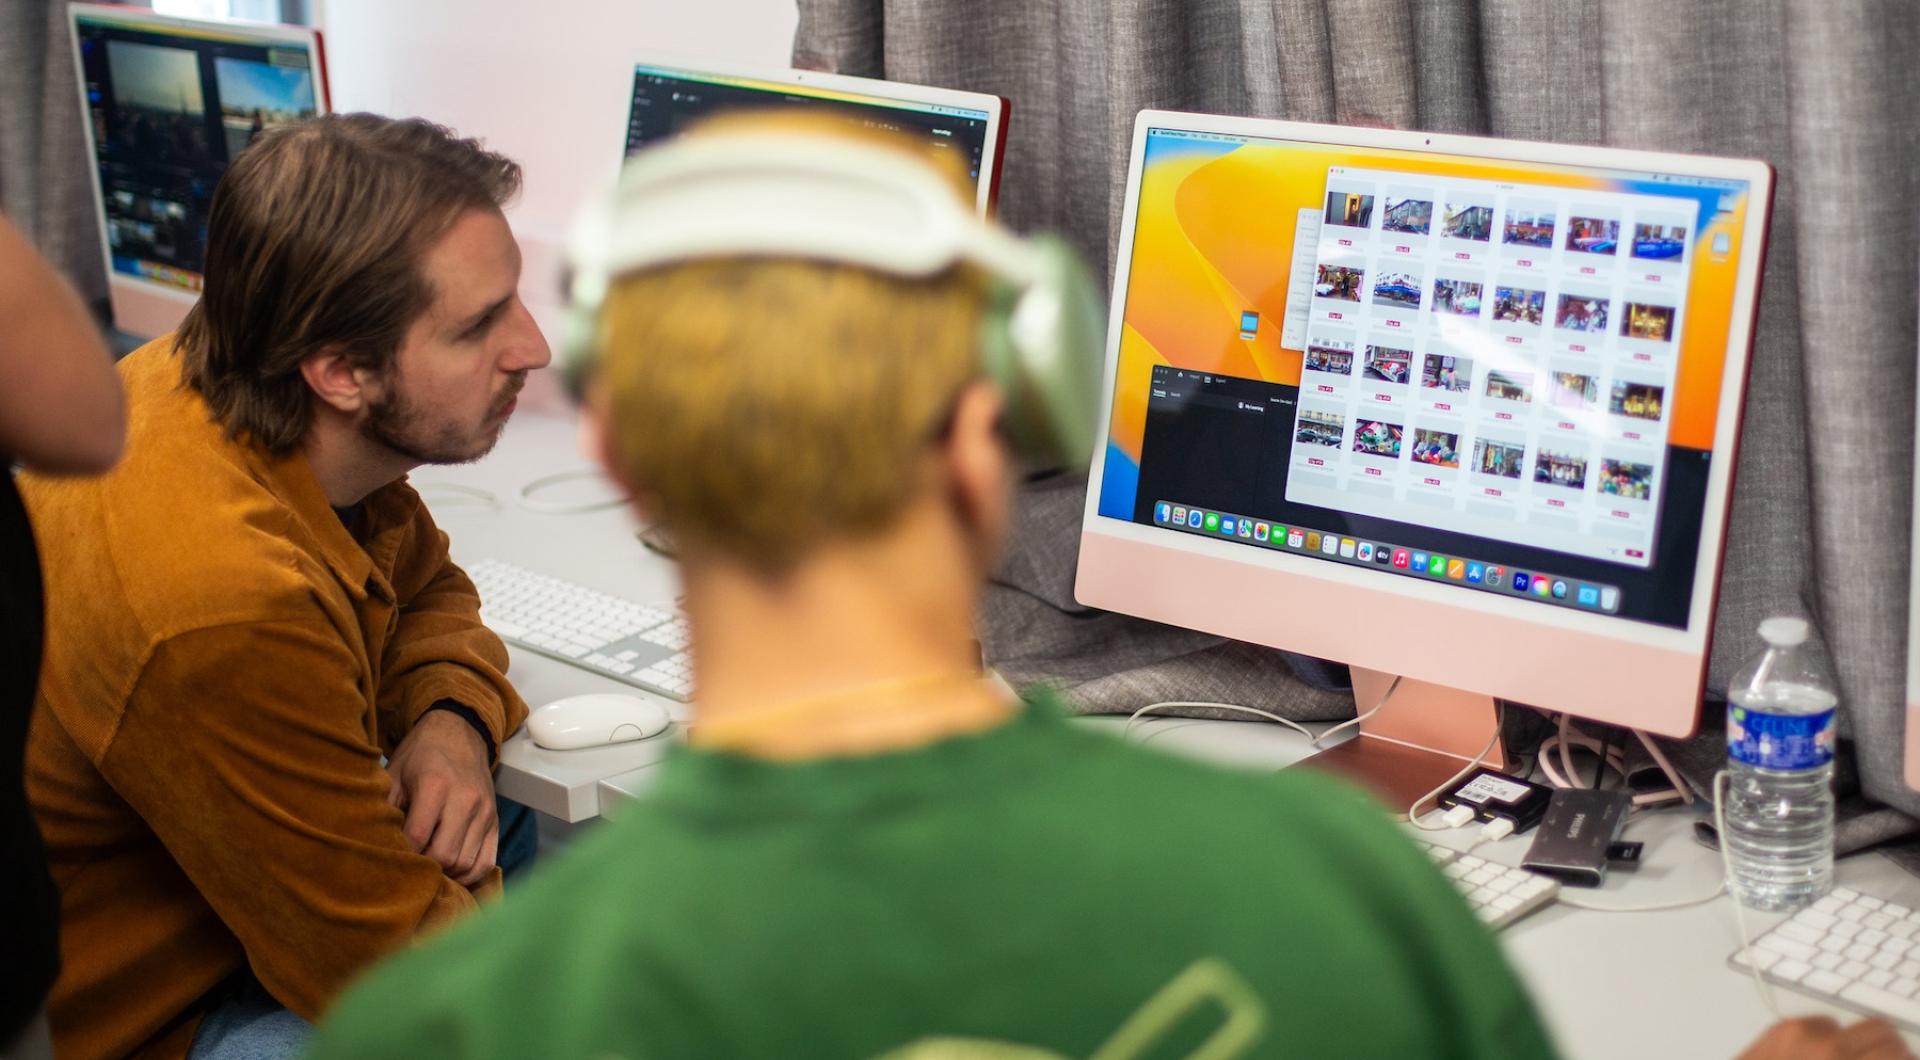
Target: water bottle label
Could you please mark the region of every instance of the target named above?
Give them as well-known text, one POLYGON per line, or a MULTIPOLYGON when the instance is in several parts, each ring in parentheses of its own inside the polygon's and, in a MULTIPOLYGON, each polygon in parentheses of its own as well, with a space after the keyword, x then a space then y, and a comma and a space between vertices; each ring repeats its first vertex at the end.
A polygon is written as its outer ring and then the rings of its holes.
POLYGON ((1836 709, 1808 714, 1774 714, 1729 704, 1727 735, 1730 758, 1747 765, 1774 770, 1796 770, 1820 767, 1830 762, 1834 755, 1836 709))

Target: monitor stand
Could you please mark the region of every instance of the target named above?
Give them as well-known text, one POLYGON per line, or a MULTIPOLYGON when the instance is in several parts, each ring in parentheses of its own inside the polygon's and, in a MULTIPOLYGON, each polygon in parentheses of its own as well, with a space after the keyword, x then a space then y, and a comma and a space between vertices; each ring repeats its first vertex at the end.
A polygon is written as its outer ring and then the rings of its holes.
MULTIPOLYGON (((1339 774, 1372 791, 1403 816, 1412 804, 1462 769, 1495 737, 1499 713, 1492 697, 1405 678, 1382 709, 1358 726, 1358 735, 1304 759, 1304 764, 1339 774)), ((1357 706, 1363 711, 1380 702, 1396 675, 1354 667, 1352 674, 1357 706)), ((1482 764, 1503 770, 1507 763, 1501 741, 1496 739, 1482 764)))

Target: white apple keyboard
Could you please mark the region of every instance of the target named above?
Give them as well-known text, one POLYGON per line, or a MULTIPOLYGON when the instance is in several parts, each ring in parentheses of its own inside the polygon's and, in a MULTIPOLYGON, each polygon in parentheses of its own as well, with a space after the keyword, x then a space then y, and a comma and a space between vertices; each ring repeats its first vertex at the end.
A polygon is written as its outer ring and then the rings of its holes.
POLYGON ((490 558, 465 570, 481 595, 481 620, 506 642, 679 701, 688 701, 693 690, 688 625, 678 609, 651 607, 490 558))
POLYGON ((1441 867, 1441 872, 1450 879, 1482 922, 1494 930, 1499 930, 1553 901, 1560 891, 1559 882, 1547 876, 1524 869, 1506 866, 1415 838, 1415 842, 1441 867))
POLYGON ((1920 959, 1920 911, 1839 887, 1758 937, 1751 948, 1735 951, 1728 962, 1743 973, 1751 964, 1766 980, 1864 1014, 1883 1017, 1911 1032, 1920 1032, 1920 959))

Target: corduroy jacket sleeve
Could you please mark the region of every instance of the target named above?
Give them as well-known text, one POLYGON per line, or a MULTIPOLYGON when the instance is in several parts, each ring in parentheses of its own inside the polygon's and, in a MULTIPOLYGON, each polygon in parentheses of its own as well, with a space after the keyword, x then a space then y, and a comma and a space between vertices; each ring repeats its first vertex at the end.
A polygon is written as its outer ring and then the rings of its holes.
POLYGON ((527 707, 507 679, 508 657, 504 643, 479 620, 480 599, 472 581, 450 558, 446 535, 437 529, 421 506, 399 547, 393 579, 398 615, 382 661, 383 678, 378 698, 383 743, 389 753, 427 710, 440 699, 452 699, 474 710, 488 727, 498 749, 526 719, 527 707))
POLYGON ((472 910, 474 896, 411 846, 402 830, 403 814, 387 802, 389 782, 368 711, 360 664, 324 615, 237 623, 185 631, 161 642, 143 669, 99 766, 106 779, 141 816, 246 951, 248 963, 269 991, 298 1015, 312 1021, 354 976, 428 927, 472 910))

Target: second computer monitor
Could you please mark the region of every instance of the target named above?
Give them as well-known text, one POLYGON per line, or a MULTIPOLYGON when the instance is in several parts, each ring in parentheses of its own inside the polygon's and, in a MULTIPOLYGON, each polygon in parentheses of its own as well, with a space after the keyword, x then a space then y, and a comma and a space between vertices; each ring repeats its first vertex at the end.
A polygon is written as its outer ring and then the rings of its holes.
POLYGON ((93 159, 92 172, 115 325, 128 332, 149 337, 174 329, 200 294, 208 210, 216 184, 234 157, 264 131, 327 111, 327 94, 318 32, 307 28, 170 17, 119 6, 74 3, 69 8, 83 118, 93 159))
POLYGON ((931 144, 957 152, 975 184, 977 206, 984 216, 990 212, 996 197, 1001 153, 1004 146, 1006 103, 1000 96, 797 70, 753 71, 648 59, 636 65, 626 143, 627 155, 676 135, 687 126, 709 116, 730 111, 794 109, 841 114, 857 125, 892 129, 925 138, 931 144))
POLYGON ((1771 172, 1763 163, 1147 111, 1137 123, 1110 321, 1106 433, 1084 517, 1077 591, 1082 602, 1458 689, 1679 736, 1697 723, 1771 189, 1771 172))

